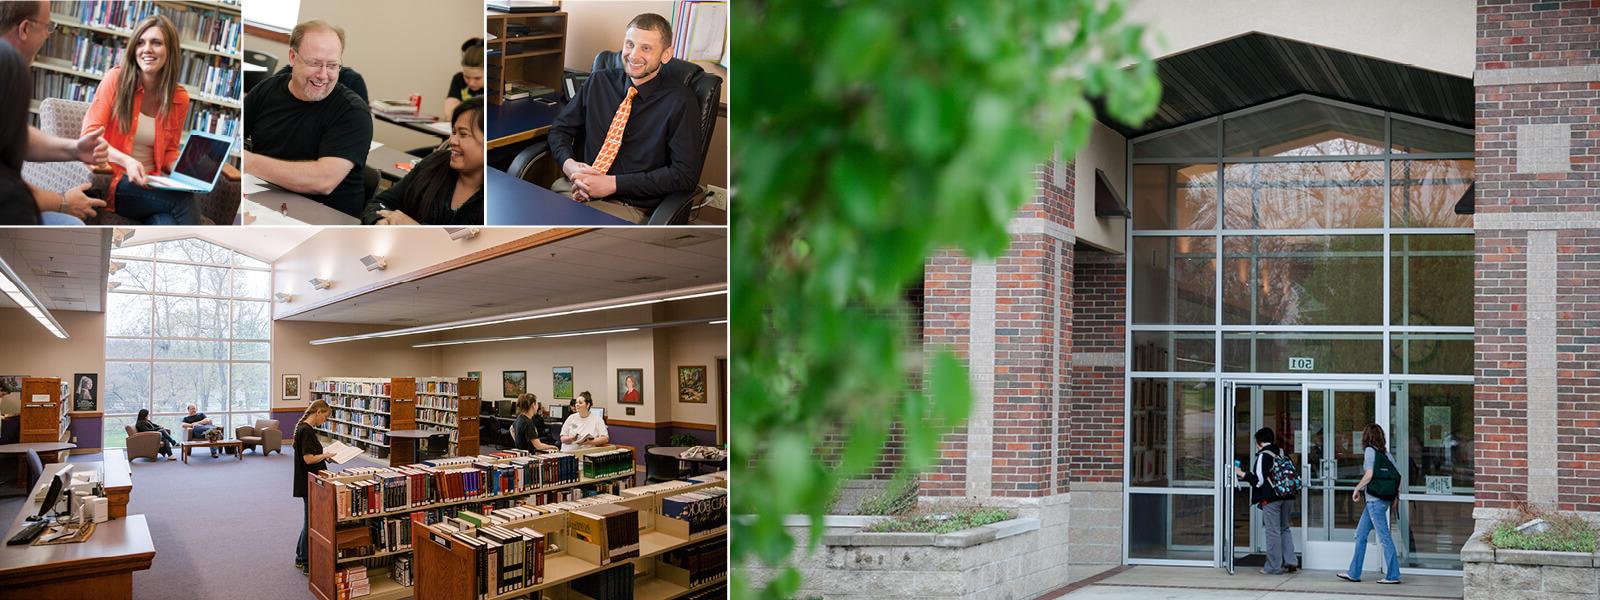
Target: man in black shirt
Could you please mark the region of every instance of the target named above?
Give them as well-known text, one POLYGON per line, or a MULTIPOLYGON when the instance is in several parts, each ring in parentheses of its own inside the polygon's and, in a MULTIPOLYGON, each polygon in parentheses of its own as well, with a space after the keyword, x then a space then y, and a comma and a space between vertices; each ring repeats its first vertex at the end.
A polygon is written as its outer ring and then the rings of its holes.
MULTIPOLYGON (((196 404, 187 404, 188 416, 182 417, 182 426, 187 432, 186 441, 199 439, 203 439, 207 432, 215 428, 214 422, 202 412, 198 412, 196 404)), ((210 451, 214 458, 219 456, 218 449, 214 446, 210 451)))
POLYGON ((613 215, 639 224, 647 220, 650 211, 666 196, 695 188, 703 156, 699 141, 698 100, 683 82, 659 76, 661 67, 672 58, 672 26, 662 16, 648 12, 632 19, 626 31, 622 53, 624 68, 596 71, 556 118, 548 135, 553 159, 566 175, 551 188, 613 215), (614 125, 626 125, 614 133, 614 125), (618 111, 626 102, 628 110, 618 111))
POLYGON ((267 78, 250 91, 244 102, 247 148, 242 155, 244 171, 357 218, 365 204, 362 170, 372 139, 372 122, 368 106, 357 94, 338 82, 344 39, 343 29, 315 20, 296 25, 290 37, 290 72, 267 78))

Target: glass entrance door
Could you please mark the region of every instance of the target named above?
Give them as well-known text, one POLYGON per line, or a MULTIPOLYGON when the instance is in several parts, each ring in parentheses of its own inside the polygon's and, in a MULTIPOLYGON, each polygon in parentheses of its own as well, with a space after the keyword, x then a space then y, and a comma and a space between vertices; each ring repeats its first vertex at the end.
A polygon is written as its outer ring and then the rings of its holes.
MULTIPOLYGON (((1253 463, 1256 452, 1254 433, 1264 427, 1271 428, 1280 447, 1288 449, 1297 465, 1301 462, 1297 444, 1302 426, 1301 392, 1298 385, 1229 382, 1225 384, 1226 398, 1224 445, 1226 453, 1218 471, 1226 481, 1223 492, 1223 533, 1226 537, 1219 553, 1223 567, 1233 573, 1236 568, 1257 568, 1265 563, 1265 545, 1259 511, 1252 510, 1249 485, 1234 475, 1233 466, 1248 470, 1253 463)), ((1291 528, 1298 550, 1304 537, 1302 512, 1296 510, 1291 513, 1291 528)))
MULTIPOLYGON (((1351 493, 1363 475, 1363 430, 1368 424, 1377 423, 1388 433, 1389 407, 1388 402, 1379 402, 1381 386, 1375 383, 1306 383, 1301 385, 1302 427, 1300 438, 1301 470, 1304 486, 1300 502, 1305 524, 1303 566, 1309 569, 1346 569, 1353 554, 1354 534, 1365 503, 1352 502, 1351 493)), ((1382 551, 1370 547, 1366 556, 1367 568, 1378 568, 1382 560, 1382 551)))

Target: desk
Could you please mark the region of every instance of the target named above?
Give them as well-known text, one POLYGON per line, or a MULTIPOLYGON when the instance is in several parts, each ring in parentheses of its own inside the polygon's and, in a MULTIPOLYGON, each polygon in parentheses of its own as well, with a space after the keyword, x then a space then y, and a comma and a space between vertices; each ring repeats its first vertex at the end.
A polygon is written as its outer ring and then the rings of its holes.
POLYGON ((28 476, 28 465, 24 455, 31 449, 40 456, 42 462, 47 463, 55 462, 59 452, 76 448, 76 444, 63 442, 31 442, 0 445, 0 455, 11 455, 16 457, 17 471, 17 487, 26 487, 28 476))
POLYGON ((647 449, 647 453, 658 456, 669 456, 683 462, 695 463, 697 474, 701 467, 707 465, 713 465, 720 466, 726 463, 726 458, 722 459, 698 458, 684 458, 680 457, 681 453, 689 449, 689 447, 655 447, 647 449))
POLYGON ((395 163, 418 161, 420 158, 385 145, 369 150, 366 165, 378 171, 383 178, 392 181, 397 181, 408 174, 410 170, 400 170, 395 167, 395 163))
MULTIPOLYGON (((133 515, 99 523, 89 540, 78 544, 0 546, 0 597, 36 600, 78 600, 85 598, 103 600, 132 598, 132 572, 151 568, 155 552, 145 515, 133 515)), ((31 493, 4 534, 8 538, 20 530, 27 516, 38 512, 39 503, 31 499, 31 493)), ((85 463, 59 463, 48 467, 45 474, 50 475, 65 469, 83 468, 85 463)), ((38 485, 49 485, 49 479, 42 477, 38 485)))
POLYGON ((486 168, 485 194, 490 200, 486 207, 486 225, 533 225, 556 226, 589 225, 635 225, 591 207, 493 168, 486 168))
MULTIPOLYGON (((301 224, 326 225, 360 225, 359 219, 300 195, 283 189, 253 176, 247 175, 243 181, 245 189, 254 184, 265 189, 244 195, 247 202, 253 202, 277 216, 280 207, 287 205, 287 215, 281 215, 301 224)), ((241 209, 235 221, 236 225, 242 224, 244 209, 249 205, 241 203, 241 209)), ((260 224, 280 224, 281 219, 272 219, 273 222, 260 224)))
POLYGON ((438 128, 438 119, 429 115, 421 115, 434 119, 432 122, 417 122, 397 120, 379 111, 372 111, 373 116, 382 121, 422 133, 438 137, 445 138, 449 137, 449 133, 447 128, 438 128))
POLYGON ((252 72, 265 73, 268 69, 264 66, 258 65, 244 60, 242 70, 247 73, 252 72))
POLYGON ((515 100, 508 100, 499 105, 487 104, 486 111, 488 126, 486 148, 495 148, 543 136, 547 133, 563 105, 554 94, 538 98, 527 98, 515 100), (553 100, 554 104, 543 104, 540 99, 553 100))
POLYGON ((416 462, 416 443, 420 440, 429 438, 449 435, 448 431, 420 430, 387 431, 386 436, 391 446, 390 459, 391 466, 401 466, 416 462))
POLYGON ((130 499, 132 486, 131 477, 131 467, 128 461, 125 449, 109 448, 103 450, 103 460, 100 465, 109 508, 109 516, 114 519, 124 518, 127 514, 127 505, 130 499))

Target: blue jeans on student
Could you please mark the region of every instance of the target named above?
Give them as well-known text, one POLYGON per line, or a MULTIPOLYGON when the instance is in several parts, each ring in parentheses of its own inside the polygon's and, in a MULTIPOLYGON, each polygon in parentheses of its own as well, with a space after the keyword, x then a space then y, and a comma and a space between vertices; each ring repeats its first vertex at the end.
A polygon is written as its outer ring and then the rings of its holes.
POLYGON ((74 216, 64 213, 52 211, 43 211, 40 213, 41 225, 46 226, 81 226, 86 225, 84 221, 74 216))
POLYGON ((1388 522, 1388 516, 1392 502, 1366 493, 1367 498, 1364 510, 1355 533, 1355 544, 1353 557, 1347 574, 1351 579, 1360 580, 1366 551, 1369 532, 1376 530, 1378 537, 1383 549, 1386 561, 1386 579, 1400 581, 1401 576, 1396 547, 1393 541, 1388 522))
POLYGON ((201 223, 198 202, 193 193, 141 187, 124 178, 118 184, 115 191, 116 213, 124 217, 140 221, 147 225, 197 225, 201 223))
POLYGON ((307 540, 309 524, 309 497, 303 499, 303 527, 298 539, 295 558, 297 564, 303 564, 308 562, 307 540))

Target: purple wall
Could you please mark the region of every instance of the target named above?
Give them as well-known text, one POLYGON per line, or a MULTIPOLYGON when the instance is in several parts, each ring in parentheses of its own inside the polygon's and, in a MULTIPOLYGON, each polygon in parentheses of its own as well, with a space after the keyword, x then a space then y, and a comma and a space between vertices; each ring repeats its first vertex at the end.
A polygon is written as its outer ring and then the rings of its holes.
POLYGON ((635 455, 637 464, 644 465, 644 448, 649 445, 659 445, 656 439, 657 430, 653 429, 611 424, 606 424, 611 443, 630 446, 636 449, 635 455))
POLYGON ((291 409, 282 411, 275 410, 271 412, 271 417, 279 422, 280 429, 283 433, 283 439, 287 442, 292 442, 295 429, 303 412, 303 409, 291 409))
POLYGON ((76 438, 77 449, 91 448, 96 449, 103 447, 103 417, 75 417, 70 418, 69 429, 76 438))

